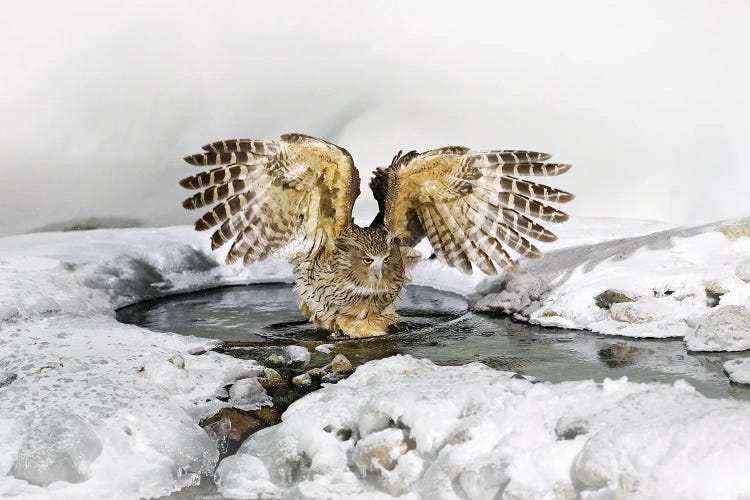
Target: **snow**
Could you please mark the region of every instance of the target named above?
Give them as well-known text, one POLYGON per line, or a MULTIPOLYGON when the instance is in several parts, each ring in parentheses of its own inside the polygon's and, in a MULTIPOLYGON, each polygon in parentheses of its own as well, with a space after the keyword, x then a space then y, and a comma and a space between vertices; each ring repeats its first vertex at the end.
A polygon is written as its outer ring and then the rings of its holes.
POLYGON ((689 332, 685 339, 687 348, 692 351, 741 351, 750 349, 750 309, 740 306, 730 305, 718 308, 706 317, 693 332, 689 332))
MULTIPOLYGON (((248 269, 220 266, 203 241, 188 227, 156 229, 137 229, 20 235, 0 239, 0 451, 0 497, 39 498, 132 498, 164 495, 196 482, 200 475, 212 473, 218 459, 216 443, 196 423, 226 404, 215 398, 225 394, 223 387, 239 378, 255 377, 262 371, 255 363, 210 352, 193 355, 213 346, 209 340, 155 332, 116 322, 113 312, 117 307, 147 298, 225 284, 292 280, 288 265, 278 261, 248 269)), ((264 393, 255 400, 245 393, 246 405, 256 407, 268 401, 264 393)))
MULTIPOLYGON (((214 472, 218 458, 216 442, 196 424, 223 406, 236 403, 255 409, 269 400, 253 383, 262 370, 257 364, 209 351, 214 341, 152 331, 115 321, 114 309, 145 299, 224 285, 293 281, 290 266, 279 259, 248 267, 219 265, 223 255, 211 253, 206 236, 186 227, 24 234, 0 240, 0 496, 23 498, 129 498, 166 495, 214 472), (238 380, 229 403, 220 401, 225 386, 238 380)), ((475 365, 463 368, 438 368, 417 360, 401 358, 358 369, 351 381, 302 398, 285 416, 282 426, 257 434, 242 454, 222 462, 217 480, 224 494, 239 495, 251 490, 270 498, 296 487, 310 496, 325 492, 403 494, 438 497, 457 488, 476 497, 490 497, 501 488, 531 496, 543 491, 569 492, 586 484, 591 491, 615 488, 673 486, 669 467, 685 467, 699 496, 707 470, 726 478, 725 490, 746 485, 729 474, 747 462, 732 447, 744 443, 741 420, 722 422, 708 410, 726 405, 730 421, 741 403, 704 400, 686 386, 635 385, 624 382, 522 385, 528 383, 475 365), (682 464, 656 446, 671 438, 675 447, 688 446, 679 432, 697 432, 696 449, 685 450, 693 462, 682 464), (585 436, 559 440, 549 433, 565 418, 585 421, 585 436), (619 444, 606 455, 595 448, 582 455, 585 445, 608 426, 619 431, 605 439, 619 444), (640 440, 655 447, 647 456, 655 474, 646 477, 633 444, 640 440), (718 457, 722 469, 701 461, 710 443, 725 444, 730 451, 718 457), (251 457, 263 443, 287 458, 271 465, 265 456, 251 457), (664 437, 654 438, 639 426, 652 419, 664 437), (732 442, 718 434, 721 424, 739 429, 732 442), (618 422, 633 411, 633 423, 618 422), (282 431, 285 441, 269 445, 282 431), (411 379, 404 369, 424 374, 411 379), (304 425, 299 415, 311 415, 304 425)), ((720 306, 749 304, 750 286, 737 276, 738 264, 750 255, 750 238, 727 239, 714 225, 667 230, 662 223, 579 219, 555 228, 561 240, 542 247, 549 255, 542 261, 521 261, 521 274, 491 278, 478 274, 466 276, 434 260, 424 259, 414 270, 412 282, 472 296, 477 304, 506 311, 532 322, 634 336, 683 336, 713 310, 706 303, 705 283, 714 282, 720 306), (654 319, 643 323, 616 321, 593 304, 593 296, 609 288, 622 288, 637 299, 630 306, 654 319), (541 315, 549 309, 559 316, 541 315)), ((739 367, 724 366, 735 381, 743 381, 739 367)), ((291 349, 287 357, 305 361, 291 349)))
POLYGON ((595 382, 533 383, 478 364, 444 368, 409 356, 396 356, 362 365, 350 378, 299 399, 284 414, 282 424, 257 432, 242 445, 237 455, 221 463, 219 490, 229 497, 252 498, 255 491, 249 479, 240 492, 234 487, 248 476, 264 479, 260 487, 269 492, 269 481, 280 490, 268 498, 296 497, 309 498, 387 498, 407 493, 407 498, 443 499, 464 498, 517 498, 565 497, 602 498, 632 496, 644 498, 735 498, 750 493, 750 423, 748 402, 704 398, 683 381, 672 385, 631 383, 624 379, 595 382))
POLYGON ((731 360, 725 362, 723 366, 724 370, 732 382, 740 384, 750 384, 750 358, 740 358, 731 360))
POLYGON ((566 244, 561 237, 559 243, 564 246, 551 249, 541 261, 521 260, 520 273, 484 281, 479 286, 474 306, 476 310, 499 311, 512 314, 518 318, 536 324, 586 330, 609 335, 662 338, 689 336, 706 316, 713 311, 706 291, 709 286, 726 292, 718 298, 718 305, 750 306, 750 285, 736 275, 736 267, 750 255, 750 238, 729 239, 720 231, 721 223, 662 230, 653 233, 582 245, 566 244), (621 289, 636 300, 608 310, 597 307, 593 298, 607 289, 621 289))

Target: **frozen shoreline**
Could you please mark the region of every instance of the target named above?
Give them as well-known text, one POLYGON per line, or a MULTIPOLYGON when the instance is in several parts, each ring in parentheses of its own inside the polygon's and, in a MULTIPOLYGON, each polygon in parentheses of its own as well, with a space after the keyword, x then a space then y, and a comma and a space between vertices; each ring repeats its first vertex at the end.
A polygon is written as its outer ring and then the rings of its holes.
MULTIPOLYGON (((200 474, 212 473, 218 457, 214 444, 197 425, 198 420, 224 404, 213 398, 221 387, 239 377, 257 374, 257 364, 210 352, 196 357, 189 353, 212 345, 209 340, 150 331, 116 322, 113 312, 118 308, 144 299, 223 285, 291 281, 291 270, 285 262, 273 260, 247 268, 220 265, 209 249, 207 239, 188 226, 19 235, 0 239, 0 404, 0 495, 33 498, 95 498, 114 491, 122 498, 161 495, 195 482, 200 474), (184 369, 169 360, 176 355, 184 357, 184 369)), ((730 241, 712 226, 666 231, 651 237, 645 235, 666 228, 660 223, 582 219, 559 227, 560 241, 544 247, 546 260, 522 263, 522 273, 508 278, 485 279, 482 275, 465 276, 433 260, 422 261, 413 272, 413 283, 468 295, 478 286, 487 293, 477 297, 479 308, 500 310, 535 323, 588 329, 620 335, 640 336, 649 325, 665 336, 681 335, 691 320, 712 310, 705 303, 704 281, 709 278, 728 291, 719 297, 720 305, 748 305, 750 286, 734 275, 738 257, 750 255, 750 237, 730 241), (646 323, 617 323, 593 303, 593 296, 608 288, 626 288, 658 318, 646 323), (624 236, 643 240, 620 259, 616 257, 633 242, 624 236), (671 289, 671 294, 653 298, 657 285, 671 289), (558 316, 546 316, 541 313, 553 307, 558 316), (683 316, 689 320, 677 326, 674 318, 683 316)), ((543 384, 554 393, 559 385, 543 384)))

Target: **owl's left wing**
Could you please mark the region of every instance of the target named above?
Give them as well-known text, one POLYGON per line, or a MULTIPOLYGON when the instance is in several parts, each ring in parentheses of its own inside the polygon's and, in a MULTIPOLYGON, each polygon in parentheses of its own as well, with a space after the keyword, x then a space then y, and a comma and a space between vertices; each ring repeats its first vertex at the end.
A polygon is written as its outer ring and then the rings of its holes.
POLYGON ((514 272, 517 268, 507 249, 530 258, 540 258, 543 254, 529 240, 554 241, 556 236, 533 219, 552 222, 562 222, 568 219, 568 215, 544 202, 567 202, 575 198, 572 194, 555 188, 522 179, 526 176, 559 175, 569 170, 570 164, 544 163, 551 155, 535 152, 510 150, 474 151, 464 147, 446 147, 422 153, 412 152, 395 157, 390 167, 378 170, 371 184, 376 196, 381 192, 382 221, 391 236, 413 246, 426 235, 439 259, 467 274, 472 273, 472 263, 488 274, 497 274, 497 265, 514 272))
POLYGON ((359 194, 359 177, 350 155, 346 150, 323 140, 300 134, 285 134, 278 140, 235 139, 211 143, 203 147, 204 152, 185 157, 185 161, 196 166, 219 166, 213 169, 182 179, 179 184, 186 188, 202 190, 184 201, 183 208, 192 209, 217 204, 194 223, 197 230, 206 230, 219 225, 211 237, 212 249, 218 248, 233 239, 232 244, 227 256, 227 263, 242 258, 245 264, 262 260, 294 242, 302 242, 299 252, 314 253, 323 248, 332 248, 334 241, 343 229, 350 224, 354 201, 359 194))

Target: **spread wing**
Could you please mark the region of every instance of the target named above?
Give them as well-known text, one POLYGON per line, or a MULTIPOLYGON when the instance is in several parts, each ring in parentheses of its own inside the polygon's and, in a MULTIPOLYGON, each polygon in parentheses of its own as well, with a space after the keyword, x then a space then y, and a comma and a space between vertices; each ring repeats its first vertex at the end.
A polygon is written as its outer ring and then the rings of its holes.
POLYGON ((472 151, 464 147, 446 147, 419 154, 415 152, 397 155, 390 167, 378 171, 371 185, 377 197, 376 189, 380 189, 383 211, 380 217, 391 235, 412 246, 427 236, 438 258, 465 273, 472 273, 472 263, 488 274, 497 274, 497 265, 512 271, 518 270, 507 250, 511 250, 530 258, 539 258, 543 255, 530 240, 554 241, 556 236, 533 219, 560 223, 568 219, 567 214, 551 206, 545 202, 567 202, 575 198, 571 193, 523 179, 528 176, 559 175, 569 170, 570 164, 544 163, 551 155, 525 151, 472 151))
POLYGON ((200 231, 218 226, 211 237, 212 248, 217 249, 232 239, 226 262, 233 262, 242 258, 245 264, 260 261, 294 242, 303 243, 298 251, 313 253, 325 248, 330 249, 339 233, 350 224, 353 204, 359 193, 359 177, 349 152, 325 141, 300 134, 285 134, 278 140, 238 139, 215 142, 203 147, 205 152, 188 156, 184 160, 195 166, 219 166, 213 169, 182 179, 179 184, 186 188, 202 190, 182 202, 186 209, 196 209, 216 204, 196 221, 195 228, 200 231))

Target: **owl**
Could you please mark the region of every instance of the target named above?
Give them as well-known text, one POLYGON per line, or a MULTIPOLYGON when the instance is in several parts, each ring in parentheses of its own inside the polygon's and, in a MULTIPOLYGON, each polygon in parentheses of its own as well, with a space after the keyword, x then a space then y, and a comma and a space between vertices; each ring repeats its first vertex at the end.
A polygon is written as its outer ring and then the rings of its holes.
POLYGON ((507 150, 474 151, 460 146, 445 147, 425 152, 398 152, 388 167, 376 169, 369 185, 380 210, 368 227, 359 227, 352 219, 353 204, 360 193, 360 179, 351 155, 344 149, 326 141, 301 134, 284 134, 277 140, 234 139, 211 143, 203 147, 204 152, 184 158, 190 165, 213 168, 180 180, 181 187, 200 191, 182 202, 187 210, 214 205, 194 223, 198 231, 216 228, 210 238, 213 250, 231 242, 226 258, 228 264, 242 259, 245 266, 279 254, 292 263, 300 309, 317 328, 351 337, 369 337, 387 334, 388 328, 399 320, 394 304, 408 280, 408 271, 421 258, 414 247, 426 236, 439 260, 470 275, 474 267, 492 276, 501 270, 518 271, 510 251, 530 259, 543 257, 532 241, 553 242, 557 237, 534 219, 557 223, 568 219, 568 215, 545 202, 569 202, 573 194, 526 179, 522 177, 559 175, 569 170, 570 164, 545 163, 551 155, 529 151, 507 150))

